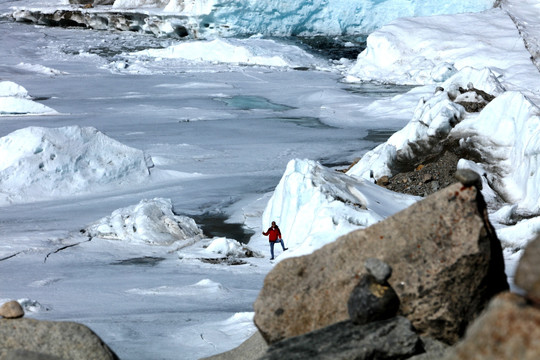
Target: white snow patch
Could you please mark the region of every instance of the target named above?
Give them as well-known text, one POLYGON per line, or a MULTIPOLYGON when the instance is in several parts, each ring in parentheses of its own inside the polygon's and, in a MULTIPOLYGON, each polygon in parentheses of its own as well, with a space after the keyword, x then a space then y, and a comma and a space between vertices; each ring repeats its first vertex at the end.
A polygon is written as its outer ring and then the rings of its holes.
POLYGON ((226 295, 230 293, 230 290, 225 287, 221 284, 208 279, 204 279, 191 285, 181 287, 163 286, 147 289, 142 289, 138 288, 134 289, 130 289, 126 291, 127 293, 141 295, 166 296, 175 296, 179 297, 188 296, 193 296, 210 295, 215 296, 226 295))
POLYGON ((422 98, 417 105, 412 118, 406 126, 392 135, 387 141, 368 152, 349 170, 347 174, 368 179, 373 178, 378 179, 384 176, 393 176, 405 165, 413 161, 419 161, 422 157, 440 151, 441 140, 446 139, 453 127, 465 118, 466 113, 463 107, 452 100, 458 98, 459 87, 467 89, 469 85, 495 96, 505 91, 495 76, 489 69, 481 69, 465 68, 441 84, 441 89, 427 99, 422 98))
POLYGON ((22 62, 18 64, 17 63, 16 67, 27 71, 42 75, 51 76, 51 77, 61 75, 65 75, 69 73, 52 68, 48 67, 38 64, 31 64, 22 62))
POLYGON ((160 60, 165 59, 181 59, 198 62, 226 63, 248 65, 256 65, 278 67, 328 67, 326 61, 316 57, 299 48, 298 46, 286 44, 273 40, 255 37, 244 39, 232 39, 197 40, 185 41, 178 44, 162 49, 149 49, 130 54, 136 57, 148 57, 160 60))
POLYGON ((540 213, 540 174, 538 170, 540 166, 540 109, 521 93, 512 91, 502 94, 485 107, 478 117, 465 120, 454 128, 451 135, 461 140, 460 145, 465 148, 471 148, 480 153, 485 160, 484 168, 487 172, 490 186, 502 196, 506 202, 518 205, 518 211, 529 213, 540 213))
POLYGON ((356 64, 349 71, 348 81, 372 81, 402 84, 427 84, 444 81, 456 71, 466 67, 481 68, 488 67, 502 75, 503 85, 510 89, 518 87, 524 90, 522 84, 529 82, 527 78, 533 72, 537 72, 529 59, 530 57, 514 24, 505 12, 497 8, 476 14, 470 13, 465 14, 410 18, 401 18, 370 34, 367 40, 367 47, 358 57, 356 64))
POLYGON ((11 81, 0 81, 0 116, 27 115, 44 115, 57 113, 55 110, 34 101, 29 97, 28 92, 25 88, 11 81))

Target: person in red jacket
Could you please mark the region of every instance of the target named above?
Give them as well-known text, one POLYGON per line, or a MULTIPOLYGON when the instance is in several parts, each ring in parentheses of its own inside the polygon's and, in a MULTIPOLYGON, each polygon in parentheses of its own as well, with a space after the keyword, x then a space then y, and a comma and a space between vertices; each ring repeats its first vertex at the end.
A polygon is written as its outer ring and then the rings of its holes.
POLYGON ((289 248, 285 248, 284 244, 279 227, 276 225, 275 221, 272 221, 271 226, 265 233, 264 231, 262 235, 269 236, 269 240, 271 253, 271 257, 270 261, 274 259, 274 246, 276 242, 280 242, 284 252, 285 251, 289 248))

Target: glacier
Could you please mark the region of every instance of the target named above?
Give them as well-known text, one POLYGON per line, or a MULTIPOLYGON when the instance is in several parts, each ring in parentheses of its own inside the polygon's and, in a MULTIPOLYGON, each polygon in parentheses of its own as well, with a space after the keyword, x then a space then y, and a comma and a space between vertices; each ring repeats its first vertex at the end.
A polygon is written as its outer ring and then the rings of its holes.
POLYGON ((82 0, 61 0, 59 4, 44 3, 40 0, 26 2, 36 6, 16 7, 11 16, 18 21, 57 26, 80 26, 95 29, 108 30, 138 31, 163 36, 197 38, 206 38, 244 36, 259 34, 267 36, 352 36, 365 35, 398 18, 478 12, 492 8, 497 3, 493 0, 480 0, 472 2, 465 2, 458 0, 450 0, 443 3, 435 0, 424 1, 414 0, 349 0, 271 1, 247 0, 240 1, 222 0, 170 0, 169 2, 160 0, 117 0, 111 5, 101 5, 101 1, 94 1, 92 7, 79 7, 78 3, 89 3, 82 0))
MULTIPOLYGON (((374 0, 332 0, 286 1, 273 0, 267 1, 247 0, 241 1, 219 0, 172 0, 162 8, 165 12, 189 16, 196 16, 200 18, 200 32, 215 32, 222 35, 259 34, 279 36, 340 35, 367 34, 391 20, 402 17, 482 11, 492 7, 495 1, 489 0, 466 2, 457 0, 447 1, 442 5, 440 1, 374 0)), ((118 9, 144 6, 149 6, 149 0, 115 0, 113 8, 118 9)), ((159 0, 154 0, 154 6, 159 7, 163 2, 159 0)))

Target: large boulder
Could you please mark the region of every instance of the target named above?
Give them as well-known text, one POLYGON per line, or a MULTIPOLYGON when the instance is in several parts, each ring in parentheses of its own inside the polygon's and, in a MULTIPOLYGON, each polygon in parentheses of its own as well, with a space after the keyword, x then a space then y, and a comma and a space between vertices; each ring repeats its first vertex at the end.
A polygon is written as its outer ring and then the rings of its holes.
POLYGON ((422 351, 421 342, 411 325, 410 321, 402 317, 396 317, 385 320, 356 326, 352 321, 343 321, 315 331, 300 336, 289 338, 271 345, 266 354, 259 360, 276 360, 287 359, 291 360, 318 359, 348 360, 353 359, 359 360, 366 359, 405 359, 422 351))
POLYGON ((10 319, 0 320, 0 348, 5 355, 28 354, 34 353, 42 355, 38 359, 50 359, 54 358, 76 360, 117 360, 118 358, 115 354, 94 332, 84 325, 72 322, 54 322, 23 318, 14 320, 10 319))
POLYGON ((507 292, 497 296, 489 305, 485 313, 476 320, 467 331, 466 338, 448 353, 444 360, 489 360, 493 359, 502 360, 527 360, 540 359, 540 325, 540 308, 528 305, 526 299, 518 295, 507 292))
POLYGON ((456 183, 438 192, 385 220, 370 227, 347 234, 309 255, 286 259, 277 264, 265 279, 264 285, 254 305, 256 325, 267 342, 273 343, 289 337, 300 335, 348 319, 347 301, 358 280, 366 271, 363 265, 367 258, 378 258, 393 267, 393 274, 389 282, 399 296, 401 302, 400 313, 409 319, 420 333, 448 343, 455 343, 463 333, 468 323, 476 317, 494 295, 508 288, 500 243, 488 220, 484 200, 476 187, 456 183))

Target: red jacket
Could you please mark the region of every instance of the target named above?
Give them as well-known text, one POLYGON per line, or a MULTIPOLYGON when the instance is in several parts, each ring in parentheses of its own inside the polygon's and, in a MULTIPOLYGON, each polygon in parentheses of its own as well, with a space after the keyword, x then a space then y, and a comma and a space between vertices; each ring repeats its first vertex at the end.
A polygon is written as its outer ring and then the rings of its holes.
POLYGON ((281 234, 279 229, 280 228, 276 226, 275 228, 270 227, 267 231, 268 232, 264 232, 263 235, 268 236, 269 236, 269 240, 270 242, 274 242, 278 240, 278 238, 281 239, 281 234))

